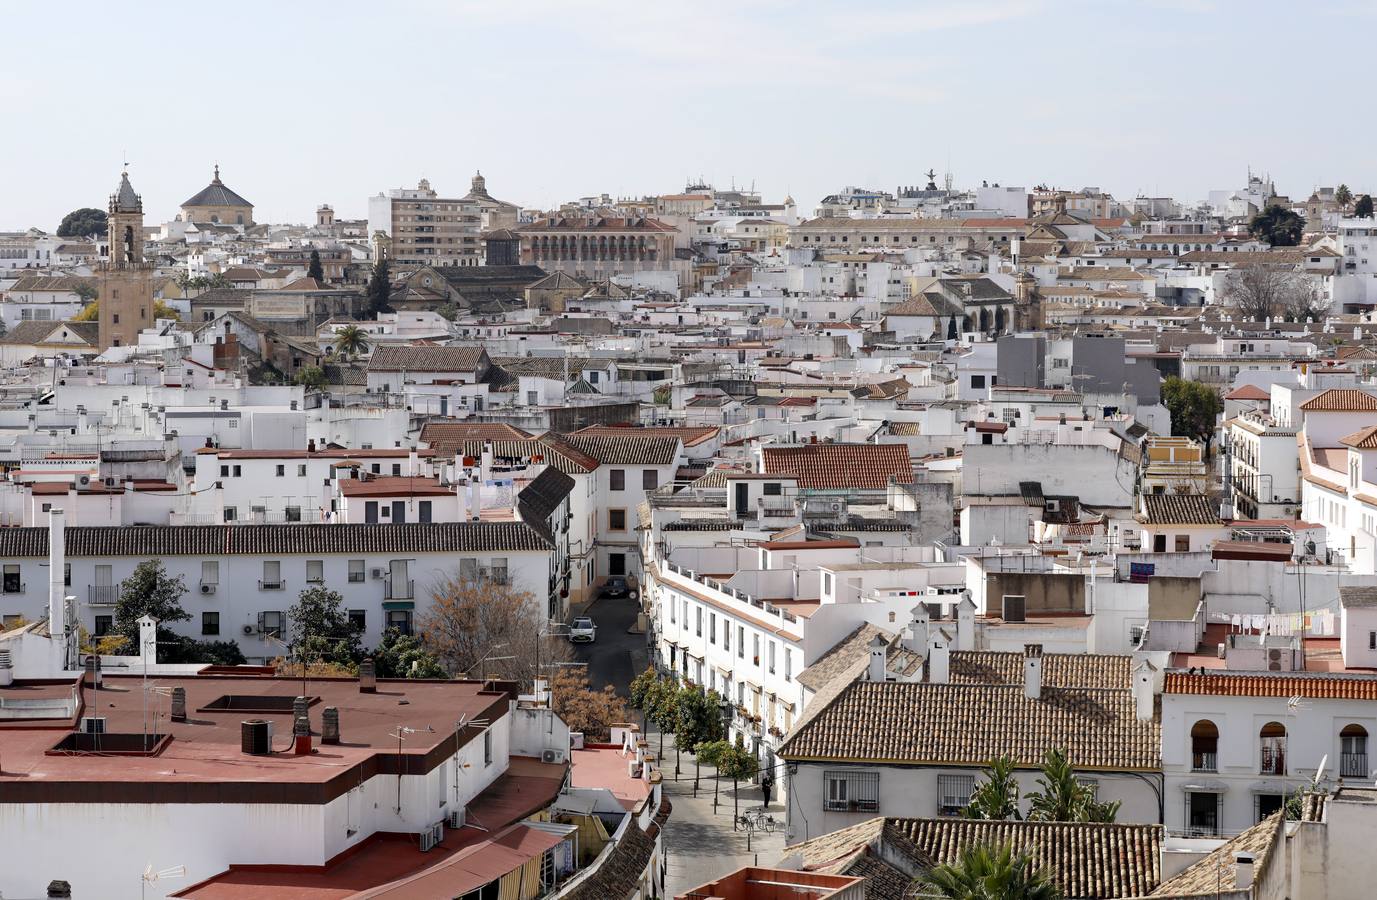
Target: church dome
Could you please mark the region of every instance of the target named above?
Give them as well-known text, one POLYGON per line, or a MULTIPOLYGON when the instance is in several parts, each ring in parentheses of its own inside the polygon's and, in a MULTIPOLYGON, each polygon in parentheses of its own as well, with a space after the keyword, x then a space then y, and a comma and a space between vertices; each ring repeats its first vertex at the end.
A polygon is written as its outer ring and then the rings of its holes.
POLYGON ((252 207, 251 203, 230 189, 221 182, 217 165, 214 170, 214 176, 212 182, 194 196, 183 203, 181 207, 252 207))

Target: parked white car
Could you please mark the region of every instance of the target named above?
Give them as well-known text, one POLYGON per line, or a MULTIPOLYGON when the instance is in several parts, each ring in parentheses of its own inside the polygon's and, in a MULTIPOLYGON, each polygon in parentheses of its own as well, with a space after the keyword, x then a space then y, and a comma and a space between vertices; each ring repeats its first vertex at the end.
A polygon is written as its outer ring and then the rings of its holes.
POLYGON ((592 618, 587 616, 576 616, 569 626, 569 638, 571 642, 594 642, 596 635, 596 625, 592 618))

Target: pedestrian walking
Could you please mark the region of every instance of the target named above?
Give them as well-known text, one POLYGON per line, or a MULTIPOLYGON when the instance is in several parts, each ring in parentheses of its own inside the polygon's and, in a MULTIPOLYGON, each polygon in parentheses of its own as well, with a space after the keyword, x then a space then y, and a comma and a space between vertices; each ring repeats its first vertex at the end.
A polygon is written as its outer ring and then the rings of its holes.
POLYGON ((768 770, 761 776, 760 785, 763 797, 763 806, 768 806, 772 798, 772 789, 774 781, 773 775, 768 770))

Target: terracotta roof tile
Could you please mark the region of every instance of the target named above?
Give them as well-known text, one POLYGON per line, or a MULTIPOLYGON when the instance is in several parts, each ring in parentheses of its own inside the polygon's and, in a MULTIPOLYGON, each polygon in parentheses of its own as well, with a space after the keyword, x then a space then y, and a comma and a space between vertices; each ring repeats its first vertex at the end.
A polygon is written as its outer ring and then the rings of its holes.
POLYGON ((913 470, 906 444, 859 444, 826 443, 787 447, 767 447, 761 450, 766 473, 790 473, 797 476, 799 487, 805 490, 879 490, 887 487, 891 479, 905 484, 913 481, 913 470))
POLYGON ((1237 888, 1235 877, 1234 854, 1241 851, 1251 852, 1254 858, 1254 872, 1264 873, 1266 862, 1284 826, 1283 813, 1279 811, 1218 847, 1209 854, 1156 888, 1149 896, 1161 898, 1214 897, 1222 893, 1232 894, 1237 888))
POLYGON ((1210 498, 1202 494, 1164 494, 1143 494, 1143 512, 1139 519, 1146 524, 1157 525, 1220 525, 1219 515, 1210 498))
POLYGON ((1355 389, 1331 388, 1300 404, 1299 408, 1304 411, 1348 411, 1377 412, 1377 396, 1363 390, 1355 389))
POLYGON ((1208 672, 1193 673, 1176 671, 1165 673, 1165 694, 1288 698, 1297 696, 1315 699, 1338 699, 1377 700, 1377 676, 1337 673, 1247 673, 1212 670, 1208 672))

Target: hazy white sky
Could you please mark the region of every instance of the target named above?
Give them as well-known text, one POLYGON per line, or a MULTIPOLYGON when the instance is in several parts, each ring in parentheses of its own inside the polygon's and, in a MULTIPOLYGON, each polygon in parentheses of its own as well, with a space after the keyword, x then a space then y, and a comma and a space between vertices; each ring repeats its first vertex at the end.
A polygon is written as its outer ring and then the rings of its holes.
POLYGON ((680 190, 689 175, 755 185, 774 201, 790 192, 808 212, 821 196, 849 184, 888 189, 919 181, 927 167, 953 171, 957 184, 1099 186, 1125 198, 1141 192, 1198 200, 1211 188, 1240 187, 1247 166, 1271 172, 1281 193, 1306 194, 1319 183, 1374 190, 1370 46, 1377 35, 1377 2, 1174 0, 991 0, 977 3, 763 0, 741 3, 595 0, 391 0, 376 2, 68 2, 6 4, 0 53, 0 229, 55 226, 73 207, 106 205, 125 153, 150 221, 163 221, 207 182, 217 159, 225 182, 256 204, 259 221, 309 221, 322 201, 343 217, 364 217, 368 195, 427 177, 442 194, 462 195, 475 168, 482 170, 495 197, 541 207, 587 194, 639 195, 680 190))

